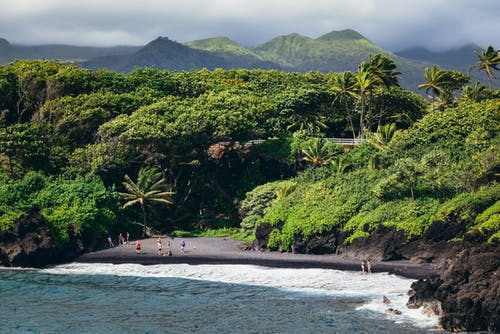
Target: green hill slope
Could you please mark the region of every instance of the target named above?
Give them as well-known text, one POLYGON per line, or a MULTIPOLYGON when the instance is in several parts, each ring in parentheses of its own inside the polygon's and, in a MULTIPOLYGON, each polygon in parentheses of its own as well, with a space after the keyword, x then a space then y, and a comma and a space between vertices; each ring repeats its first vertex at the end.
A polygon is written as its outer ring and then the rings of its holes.
POLYGON ((288 66, 292 66, 301 71, 319 70, 322 71, 335 71, 352 70, 356 69, 360 61, 367 59, 369 55, 378 53, 385 54, 390 53, 377 46, 358 33, 352 30, 345 30, 343 31, 333 31, 316 39, 296 34, 287 35, 278 37, 268 42, 253 49, 257 53, 264 59, 274 61, 288 66))

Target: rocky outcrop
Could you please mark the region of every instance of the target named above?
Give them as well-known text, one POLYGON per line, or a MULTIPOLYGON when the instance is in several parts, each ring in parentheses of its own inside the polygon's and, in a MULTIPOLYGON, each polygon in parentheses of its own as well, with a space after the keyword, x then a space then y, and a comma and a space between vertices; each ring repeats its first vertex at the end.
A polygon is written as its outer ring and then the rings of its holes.
POLYGON ((437 299, 441 302, 444 314, 440 322, 444 328, 450 331, 456 331, 460 330, 475 331, 487 330, 491 332, 500 333, 500 243, 490 244, 478 246, 466 245, 460 253, 456 255, 442 275, 443 282, 435 293, 437 299))
MULTIPOLYGON (((439 270, 439 276, 420 280, 412 285, 412 292, 407 307, 412 308, 422 308, 425 313, 440 316, 442 327, 449 331, 481 331, 500 332, 500 242, 486 243, 486 236, 478 234, 464 234, 464 241, 451 242, 450 239, 463 234, 465 228, 459 224, 451 225, 435 222, 427 230, 421 238, 410 240, 401 232, 381 225, 367 237, 357 239, 348 245, 344 244, 346 236, 345 232, 337 230, 325 232, 305 239, 298 235, 294 240, 292 246, 292 251, 297 253, 316 254, 332 253, 352 257, 368 259, 372 261, 386 261, 407 259, 417 263, 430 263, 439 270)), ((272 229, 270 224, 256 235, 259 246, 264 249, 272 229)))
POLYGON ((273 228, 273 227, 270 223, 264 222, 257 226, 255 234, 256 238, 253 244, 254 249, 259 251, 267 249, 267 245, 269 240, 270 233, 272 232, 273 228))
POLYGON ((42 267, 48 264, 55 263, 71 259, 83 252, 83 245, 81 241, 76 238, 76 233, 70 231, 70 241, 66 248, 57 247, 49 233, 47 221, 41 216, 38 209, 34 207, 27 210, 20 218, 16 220, 14 227, 6 231, 0 232, 0 265, 7 266, 42 267))

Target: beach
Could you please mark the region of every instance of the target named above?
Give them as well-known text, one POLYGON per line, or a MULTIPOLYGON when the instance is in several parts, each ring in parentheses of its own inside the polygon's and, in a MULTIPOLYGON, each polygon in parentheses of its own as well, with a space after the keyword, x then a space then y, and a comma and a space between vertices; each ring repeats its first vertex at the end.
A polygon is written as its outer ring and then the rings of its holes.
MULTIPOLYGON (((172 256, 158 255, 157 246, 157 238, 141 239, 142 253, 137 255, 135 248, 135 241, 98 251, 85 254, 75 259, 74 262, 85 263, 106 263, 119 264, 130 263, 146 265, 169 264, 188 264, 192 265, 211 264, 238 264, 255 265, 280 268, 316 268, 355 271, 361 271, 361 258, 349 258, 338 255, 321 255, 282 253, 278 252, 245 250, 240 241, 228 238, 162 238, 162 239, 164 253, 168 250, 167 245, 169 240, 172 256), (183 240, 186 245, 183 253, 180 244, 183 240)), ((379 262, 371 262, 373 272, 385 272, 402 276, 408 278, 417 279, 437 276, 437 270, 430 264, 413 263, 407 260, 379 262)))

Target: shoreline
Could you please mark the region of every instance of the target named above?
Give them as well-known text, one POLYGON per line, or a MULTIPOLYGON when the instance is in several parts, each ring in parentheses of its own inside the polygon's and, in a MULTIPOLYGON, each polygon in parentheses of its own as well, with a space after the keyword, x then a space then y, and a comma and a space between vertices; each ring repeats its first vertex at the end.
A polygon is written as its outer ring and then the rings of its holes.
MULTIPOLYGON (((146 265, 169 264, 187 264, 191 265, 214 264, 233 264, 254 265, 279 268, 317 268, 361 272, 361 258, 349 258, 338 255, 327 254, 323 255, 299 254, 272 252, 245 251, 240 249, 241 242, 230 238, 162 238, 163 250, 167 250, 167 242, 170 241, 170 248, 172 256, 162 256, 158 255, 156 243, 157 238, 140 239, 142 246, 143 254, 136 254, 135 247, 135 240, 125 245, 120 245, 102 250, 84 254, 74 259, 73 262, 82 263, 103 263, 120 264, 129 263, 146 265), (179 244, 182 240, 186 242, 185 252, 181 252, 179 244)), ((414 263, 407 260, 380 262, 371 261, 372 273, 384 272, 401 276, 411 279, 417 279, 434 277, 438 275, 437 269, 431 265, 414 263)))

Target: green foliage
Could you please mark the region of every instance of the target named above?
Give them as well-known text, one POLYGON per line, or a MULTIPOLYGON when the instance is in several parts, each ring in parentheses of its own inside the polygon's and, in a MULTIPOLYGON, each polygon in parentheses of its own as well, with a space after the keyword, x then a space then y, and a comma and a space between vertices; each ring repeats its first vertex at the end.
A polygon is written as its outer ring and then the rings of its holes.
POLYGON ((492 234, 488 241, 492 241, 499 238, 500 234, 500 201, 496 201, 496 202, 476 217, 474 224, 479 231, 483 234, 492 234))
POLYGON ((420 236, 431 223, 431 218, 439 205, 439 201, 430 199, 425 199, 414 201, 407 199, 403 200, 396 200, 388 202, 379 203, 375 208, 367 208, 359 213, 348 221, 344 229, 353 233, 345 242, 349 243, 356 238, 365 236, 375 229, 380 225, 391 226, 398 230, 402 230, 408 238, 420 236))
POLYGON ((57 245, 64 246, 69 240, 69 232, 82 236, 90 234, 100 237, 112 230, 117 223, 117 217, 119 205, 119 200, 111 191, 106 188, 100 179, 87 177, 79 177, 73 180, 61 178, 53 178, 47 177, 42 174, 32 172, 25 175, 22 179, 9 181, 0 185, 0 225, 2 230, 13 225, 15 220, 28 208, 34 206, 38 207, 42 215, 49 223, 49 230, 57 245))
MULTIPOLYGON (((425 230, 440 203, 439 211, 465 212, 472 217, 467 226, 495 236, 497 214, 494 208, 475 220, 487 208, 479 205, 466 210, 450 204, 461 193, 475 194, 497 182, 499 170, 500 96, 497 91, 481 90, 477 93, 465 90, 463 98, 457 101, 444 92, 457 91, 469 78, 462 73, 437 69, 441 82, 436 91, 445 101, 441 112, 426 113, 427 104, 422 98, 399 87, 395 63, 384 54, 371 56, 360 51, 358 56, 364 60, 357 72, 331 73, 310 72, 306 74, 259 70, 203 70, 176 72, 136 69, 129 74, 120 74, 102 70, 91 72, 72 66, 43 61, 21 61, 0 68, 0 164, 4 172, 0 176, 0 220, 2 228, 9 226, 29 207, 37 204, 51 225, 50 229, 61 245, 68 240, 68 229, 83 233, 102 233, 116 227, 119 201, 104 185, 120 184, 125 175, 135 175, 146 166, 156 166, 175 188, 176 205, 153 207, 148 222, 160 230, 225 227, 235 227, 243 217, 241 235, 249 238, 258 222, 269 221, 275 226, 269 246, 289 250, 295 238, 308 239, 321 232, 347 228, 352 234, 349 240, 365 235, 379 224, 385 224, 404 231, 410 237, 416 237, 425 230), (355 136, 394 122, 403 133, 391 140, 389 128, 380 132, 381 152, 365 143, 350 150, 317 137, 355 136), (305 168, 304 156, 317 163, 315 168, 305 168), (254 139, 267 139, 263 144, 254 139)), ((251 51, 263 58, 286 52, 289 62, 299 64, 304 56, 322 56, 327 49, 353 45, 365 50, 371 44, 354 31, 326 35, 314 40, 298 36, 288 36, 251 51)), ((140 220, 140 210, 129 210, 132 220, 140 220)), ((172 42, 161 38, 151 48, 172 42)), ((221 48, 230 47, 229 41, 219 41, 221 48)))
POLYGON ((374 200, 370 195, 369 188, 373 185, 376 173, 369 171, 359 171, 347 174, 343 177, 330 177, 322 181, 311 181, 308 174, 303 174, 297 178, 297 188, 293 193, 279 201, 274 202, 271 208, 261 221, 268 221, 276 227, 285 222, 282 231, 276 237, 284 250, 290 250, 292 242, 295 237, 307 239, 324 231, 329 231, 335 228, 342 229, 350 218, 364 205, 374 200))
POLYGON ((253 235, 257 222, 261 220, 271 206, 276 197, 276 192, 283 187, 289 186, 292 183, 288 181, 276 181, 257 186, 251 191, 246 193, 246 198, 239 203, 239 211, 241 219, 241 224, 242 232, 247 235, 253 235))
MULTIPOLYGON (((475 229, 482 224, 486 222, 488 218, 492 215, 494 208, 480 216, 478 216, 495 204, 500 198, 500 185, 484 186, 476 192, 468 193, 466 192, 459 195, 441 205, 434 216, 432 218, 433 221, 438 221, 446 224, 459 223, 466 227, 469 230, 475 229)), ((491 224, 494 225, 492 220, 491 224)), ((489 222, 486 226, 490 224, 489 222)))

